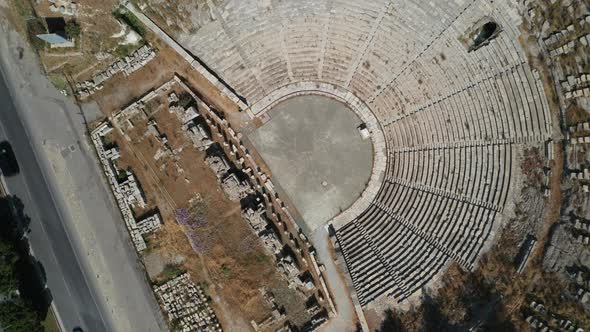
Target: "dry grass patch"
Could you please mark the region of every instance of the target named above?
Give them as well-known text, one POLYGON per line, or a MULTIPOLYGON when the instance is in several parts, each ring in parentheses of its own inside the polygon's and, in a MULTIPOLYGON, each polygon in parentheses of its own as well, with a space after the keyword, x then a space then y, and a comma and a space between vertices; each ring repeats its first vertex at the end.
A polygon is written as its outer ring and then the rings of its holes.
POLYGON ((135 122, 135 127, 125 133, 131 138, 130 142, 115 132, 110 133, 108 138, 116 142, 120 149, 121 157, 118 163, 120 168, 131 168, 138 178, 146 193, 150 208, 157 206, 161 212, 164 224, 160 230, 149 237, 150 254, 156 252, 164 256, 181 255, 186 258, 181 267, 190 273, 196 283, 207 283, 212 297, 219 296, 227 304, 231 312, 247 321, 254 320, 258 321, 270 315, 270 308, 265 304, 259 291, 260 287, 279 288, 286 287, 276 269, 272 258, 266 255, 259 240, 242 217, 239 203, 230 201, 221 190, 216 177, 204 161, 205 153, 198 151, 188 143, 176 115, 169 112, 167 106, 163 105, 151 116, 157 121, 159 131, 167 136, 171 148, 179 152, 174 156, 165 157, 157 161, 152 158, 157 150, 163 146, 152 134, 146 134, 147 119, 135 122), (186 208, 203 220, 196 233, 202 246, 195 251, 188 238, 195 240, 188 227, 178 224, 175 220, 175 210, 181 207, 186 208))
POLYGON ((573 126, 578 124, 579 123, 590 121, 590 113, 585 110, 579 106, 575 104, 572 104, 572 105, 568 107, 565 113, 565 121, 567 126, 573 126))

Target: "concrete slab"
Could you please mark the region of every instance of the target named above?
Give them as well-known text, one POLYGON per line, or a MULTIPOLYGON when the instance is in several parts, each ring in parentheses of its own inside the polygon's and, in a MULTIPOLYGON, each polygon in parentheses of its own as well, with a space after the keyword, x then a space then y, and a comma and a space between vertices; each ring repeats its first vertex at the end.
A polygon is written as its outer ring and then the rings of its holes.
POLYGON ((303 219, 303 228, 310 233, 350 206, 357 200, 367 185, 371 174, 373 159, 373 147, 370 139, 363 140, 357 128, 362 122, 345 104, 327 97, 315 95, 305 95, 288 99, 274 107, 268 114, 271 119, 261 127, 247 136, 271 170, 275 182, 280 185, 303 219))

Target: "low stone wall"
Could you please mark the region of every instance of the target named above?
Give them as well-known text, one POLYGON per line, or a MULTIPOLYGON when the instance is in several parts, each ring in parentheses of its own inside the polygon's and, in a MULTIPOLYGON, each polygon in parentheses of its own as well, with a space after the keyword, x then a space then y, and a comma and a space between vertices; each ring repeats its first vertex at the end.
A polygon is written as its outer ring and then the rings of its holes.
POLYGON ((126 9, 130 11, 145 25, 156 35, 190 64, 192 68, 198 72, 217 88, 222 94, 226 96, 239 106, 241 110, 247 108, 247 105, 220 80, 197 60, 164 31, 159 27, 149 18, 141 12, 130 2, 126 2, 125 5, 126 9))

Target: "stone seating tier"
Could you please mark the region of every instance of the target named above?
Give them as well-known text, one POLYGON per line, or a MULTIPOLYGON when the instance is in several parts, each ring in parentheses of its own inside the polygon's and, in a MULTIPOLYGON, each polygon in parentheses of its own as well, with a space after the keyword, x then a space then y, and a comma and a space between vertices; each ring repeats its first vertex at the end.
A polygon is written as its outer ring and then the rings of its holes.
POLYGON ((350 104, 368 124, 377 156, 370 183, 360 200, 331 221, 361 304, 365 305, 382 297, 390 296, 400 301, 414 294, 453 261, 468 269, 475 267, 478 257, 492 238, 497 217, 504 209, 513 186, 512 171, 520 150, 525 146, 546 141, 550 138, 552 125, 548 104, 538 73, 529 66, 526 55, 519 42, 521 20, 515 4, 508 0, 400 1, 307 0, 262 2, 251 0, 228 0, 215 3, 211 11, 215 18, 190 35, 180 37, 181 43, 248 101, 246 111, 251 116, 260 116, 278 102, 292 96, 308 93, 328 95, 350 104), (469 52, 469 33, 487 19, 493 19, 502 30, 485 46, 469 52))

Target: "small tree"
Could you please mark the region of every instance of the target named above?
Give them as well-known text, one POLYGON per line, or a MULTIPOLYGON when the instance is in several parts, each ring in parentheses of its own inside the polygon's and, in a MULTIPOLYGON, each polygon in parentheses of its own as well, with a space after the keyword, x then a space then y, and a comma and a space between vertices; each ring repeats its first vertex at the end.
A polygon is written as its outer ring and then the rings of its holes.
POLYGON ((7 331, 42 331, 42 327, 36 313, 31 305, 19 298, 13 300, 3 301, 0 305, 0 325, 7 331))
POLYGON ((37 37, 37 35, 47 33, 46 28, 43 23, 39 18, 33 18, 26 21, 27 26, 28 38, 33 48, 38 51, 44 49, 45 45, 46 45, 45 41, 44 41, 37 37))
POLYGON ((66 24, 65 28, 65 32, 67 37, 71 39, 77 38, 80 36, 81 32, 81 28, 79 24, 75 21, 70 21, 66 24))
POLYGON ((17 262, 19 258, 15 248, 10 242, 0 241, 0 295, 8 296, 12 292, 18 289, 18 280, 15 271, 17 262))

